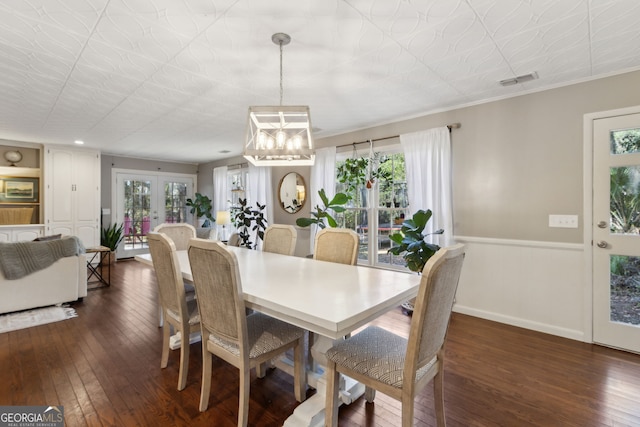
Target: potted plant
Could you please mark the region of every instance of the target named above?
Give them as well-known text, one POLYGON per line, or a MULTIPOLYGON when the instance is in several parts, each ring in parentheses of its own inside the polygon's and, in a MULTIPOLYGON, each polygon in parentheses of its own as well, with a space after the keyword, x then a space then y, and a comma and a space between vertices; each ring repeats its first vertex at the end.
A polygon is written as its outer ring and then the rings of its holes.
POLYGON ((240 241, 240 246, 250 249, 257 249, 258 239, 263 240, 265 231, 267 227, 267 222, 263 212, 266 206, 256 202, 257 209, 252 209, 247 206, 247 199, 239 198, 239 206, 233 209, 233 223, 237 230, 240 241), (253 231, 255 234, 255 242, 251 240, 253 231))
POLYGON ((356 158, 347 158, 344 163, 340 164, 337 171, 337 180, 341 183, 345 184, 345 192, 349 199, 352 199, 359 187, 367 183, 367 171, 369 163, 368 159, 362 157, 356 158))
MULTIPOLYGON (((439 229, 432 233, 424 234, 424 230, 428 222, 432 216, 432 210, 418 210, 410 219, 406 219, 403 223, 400 232, 394 234, 389 236, 392 241, 397 245, 389 249, 388 252, 394 255, 402 255, 407 267, 412 271, 421 273, 428 260, 440 249, 439 245, 428 243, 424 239, 430 235, 442 234, 445 230, 439 229)), ((403 309, 409 313, 413 311, 413 300, 402 304, 403 309)))
POLYGON ((124 226, 121 222, 119 226, 116 222, 105 228, 102 228, 101 233, 101 245, 109 248, 111 252, 109 258, 110 263, 114 263, 116 261, 115 252, 122 241, 124 237, 124 232, 123 234, 124 226))
POLYGON ((316 204, 315 211, 311 211, 312 218, 299 218, 296 220, 296 224, 301 227, 306 227, 312 224, 316 224, 323 229, 328 225, 331 227, 337 227, 337 222, 329 212, 331 210, 337 213, 343 212, 347 209, 342 205, 345 205, 349 199, 345 193, 337 193, 330 201, 325 193, 324 189, 320 189, 318 193, 324 205, 323 207, 316 204))
POLYGON ((211 227, 211 223, 216 221, 215 220, 212 214, 212 203, 211 199, 207 196, 200 193, 196 193, 194 199, 188 198, 186 201, 186 206, 190 207, 190 213, 195 215, 195 216, 199 221, 199 226, 206 228, 211 227))
POLYGON ((392 180, 392 172, 387 167, 383 167, 385 163, 391 159, 387 156, 381 156, 381 152, 377 152, 369 159, 369 163, 371 168, 368 180, 367 179, 366 186, 368 189, 372 188, 376 180, 380 181, 383 187, 383 190, 387 189, 390 187, 392 180))

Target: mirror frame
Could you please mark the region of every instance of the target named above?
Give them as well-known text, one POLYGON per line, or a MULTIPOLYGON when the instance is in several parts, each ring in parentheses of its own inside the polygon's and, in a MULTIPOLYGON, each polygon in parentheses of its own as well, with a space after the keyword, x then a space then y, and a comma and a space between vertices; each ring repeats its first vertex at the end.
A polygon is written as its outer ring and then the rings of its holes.
POLYGON ((280 207, 287 213, 292 214, 298 213, 302 208, 305 204, 308 197, 308 191, 304 177, 300 174, 296 172, 287 172, 281 179, 278 186, 278 199, 280 207), (296 186, 300 182, 304 189, 305 193, 305 197, 297 207, 298 208, 294 210, 290 210, 286 209, 282 200, 282 187, 286 177, 292 174, 296 174, 296 186))

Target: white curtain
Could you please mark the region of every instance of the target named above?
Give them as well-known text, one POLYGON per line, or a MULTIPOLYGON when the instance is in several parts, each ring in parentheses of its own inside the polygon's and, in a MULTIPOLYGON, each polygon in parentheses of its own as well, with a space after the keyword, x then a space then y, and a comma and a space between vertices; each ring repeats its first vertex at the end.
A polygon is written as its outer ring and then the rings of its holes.
MULTIPOLYGON (((227 166, 222 166, 213 169, 213 186, 214 190, 213 197, 213 215, 216 216, 218 211, 229 211, 228 192, 228 176, 227 174, 228 170, 227 166)), ((223 236, 221 230, 217 224, 216 227, 215 238, 227 238, 228 236, 223 236)), ((225 230, 229 230, 230 224, 225 226, 225 230)))
POLYGON ((453 244, 453 225, 451 172, 451 152, 450 131, 446 126, 413 133, 400 135, 401 144, 405 155, 406 175, 408 191, 409 204, 412 214, 417 211, 431 209, 433 215, 426 228, 424 233, 431 233, 440 228, 444 229, 444 234, 427 240, 441 246, 448 246, 453 244))
POLYGON ((222 166, 213 169, 213 185, 214 189, 213 200, 213 212, 214 217, 218 211, 222 211, 229 210, 228 195, 228 179, 227 174, 228 170, 227 166, 222 166))
MULTIPOLYGON (((318 205, 323 205, 318 193, 323 188, 326 194, 329 199, 333 198, 335 194, 335 183, 336 147, 328 147, 316 150, 316 155, 314 164, 311 169, 310 184, 310 195, 308 201, 312 211, 318 205)), ((317 226, 313 225, 310 228, 310 253, 313 253, 317 226)))
MULTIPOLYGON (((249 164, 248 181, 248 204, 251 209, 257 209, 256 203, 267 206, 263 212, 268 224, 272 224, 273 220, 273 192, 271 167, 257 167, 252 164, 249 164)), ((257 238, 257 249, 260 250, 263 242, 257 238)))

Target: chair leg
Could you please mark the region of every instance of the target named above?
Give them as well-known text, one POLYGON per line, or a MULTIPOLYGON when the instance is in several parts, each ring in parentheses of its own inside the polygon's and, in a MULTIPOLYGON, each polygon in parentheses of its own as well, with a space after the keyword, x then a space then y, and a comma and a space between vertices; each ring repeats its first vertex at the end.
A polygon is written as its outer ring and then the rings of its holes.
POLYGON ((370 387, 366 386, 365 387, 365 394, 364 394, 366 402, 371 403, 373 402, 375 398, 376 390, 370 387))
POLYGON ((166 368, 168 364, 169 353, 170 349, 169 347, 170 333, 170 326, 168 323, 163 326, 163 341, 162 345, 161 364, 162 369, 166 368))
POLYGON ((326 387, 325 420, 325 427, 337 427, 338 423, 338 417, 339 399, 338 395, 339 375, 336 369, 336 365, 333 361, 328 361, 325 373, 327 382, 326 387))
POLYGON ((189 328, 182 326, 181 329, 181 335, 182 337, 180 349, 180 363, 178 385, 178 390, 180 391, 184 389, 186 385, 189 364, 190 346, 189 338, 190 338, 189 328))
POLYGON ((248 423, 248 417, 250 386, 250 370, 244 367, 240 369, 240 393, 239 400, 238 423, 238 427, 247 427, 248 423))
POLYGON ((200 411, 203 412, 207 410, 208 406, 211 384, 212 366, 212 355, 206 348, 206 343, 203 342, 202 373, 202 380, 200 401, 199 408, 200 411))
POLYGON ((298 402, 303 402, 306 397, 306 388, 307 384, 306 379, 305 359, 304 355, 305 351, 304 344, 304 338, 300 338, 297 342, 296 346, 294 348, 294 393, 295 397, 298 402))
MULTIPOLYGON (((443 387, 444 389, 443 380, 443 373, 441 369, 433 379, 434 391, 434 403, 436 415, 437 425, 439 427, 445 427, 446 425, 443 387)), ((444 364, 440 363, 441 367, 444 364)))
POLYGON ((406 397, 408 398, 402 400, 402 427, 413 427, 414 409, 414 398, 411 396, 406 397))
POLYGON ((264 362, 256 366, 256 374, 257 378, 263 378, 266 376, 267 368, 267 363, 269 362, 264 362))
POLYGON ((164 319, 162 306, 159 305, 158 309, 159 313, 159 327, 163 327, 164 325, 164 319))

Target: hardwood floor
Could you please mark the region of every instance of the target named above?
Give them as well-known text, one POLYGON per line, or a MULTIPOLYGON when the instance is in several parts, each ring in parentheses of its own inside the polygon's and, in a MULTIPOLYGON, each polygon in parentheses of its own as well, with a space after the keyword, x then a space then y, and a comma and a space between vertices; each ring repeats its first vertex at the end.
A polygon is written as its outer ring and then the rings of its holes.
MULTIPOLYGON (((66 426, 236 426, 239 381, 237 370, 214 357, 214 374, 209 409, 203 413, 198 412, 201 368, 201 348, 199 343, 192 345, 187 385, 181 393, 176 390, 179 352, 171 352, 168 369, 160 370, 161 331, 157 326, 157 305, 153 270, 134 261, 119 261, 112 269, 112 287, 92 290, 82 302, 74 303, 78 318, 0 335, 0 405, 64 405, 66 426)), ((454 313, 448 338, 445 383, 445 402, 448 426, 640 426, 640 356, 508 326, 454 313)), ((277 370, 270 370, 265 378, 259 379, 252 375, 249 420, 250 426, 280 426, 297 405, 293 395, 292 378, 277 370)), ((340 425, 394 427, 400 424, 400 404, 378 392, 374 405, 361 399, 340 410, 340 425)), ((415 426, 435 426, 431 386, 427 387, 416 403, 415 426)), ((383 316, 376 323, 399 334, 407 334, 410 319, 397 309, 383 316)))

